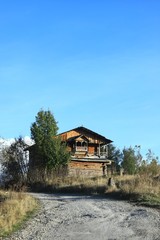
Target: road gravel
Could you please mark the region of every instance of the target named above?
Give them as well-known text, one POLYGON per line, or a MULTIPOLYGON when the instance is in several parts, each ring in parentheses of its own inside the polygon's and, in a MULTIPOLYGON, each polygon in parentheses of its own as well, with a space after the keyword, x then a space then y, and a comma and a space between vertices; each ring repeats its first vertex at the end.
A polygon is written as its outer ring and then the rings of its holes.
POLYGON ((18 240, 59 240, 130 240, 128 239, 138 240, 142 239, 147 240, 160 240, 160 212, 155 209, 138 206, 134 206, 131 204, 124 201, 116 200, 112 200, 107 198, 95 196, 85 196, 69 194, 50 194, 34 193, 32 195, 40 200, 41 204, 41 208, 34 218, 28 221, 22 229, 7 239, 18 240))

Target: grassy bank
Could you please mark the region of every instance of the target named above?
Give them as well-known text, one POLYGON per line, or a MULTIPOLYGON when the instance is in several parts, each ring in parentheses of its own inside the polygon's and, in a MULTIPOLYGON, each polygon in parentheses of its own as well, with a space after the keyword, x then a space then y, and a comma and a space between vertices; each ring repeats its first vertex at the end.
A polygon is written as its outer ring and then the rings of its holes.
POLYGON ((113 178, 116 185, 108 186, 109 177, 97 177, 89 178, 81 176, 73 177, 66 177, 56 178, 48 180, 44 183, 36 183, 33 190, 38 191, 56 192, 69 193, 93 194, 102 194, 111 197, 115 197, 129 200, 134 201, 138 203, 154 206, 160 207, 160 183, 159 179, 155 179, 155 178, 144 175, 130 176, 132 175, 126 175, 122 176, 114 176, 113 178))
POLYGON ((0 191, 0 237, 3 237, 16 230, 20 227, 25 220, 29 218, 29 217, 34 211, 37 207, 38 205, 36 200, 29 195, 26 194, 21 192, 14 192, 10 191, 8 192, 0 191))
POLYGON ((56 193, 54 192, 63 193, 73 193, 92 194, 98 194, 102 193, 103 194, 105 192, 107 184, 107 178, 105 177, 99 177, 89 178, 82 176, 76 176, 74 177, 56 177, 52 179, 50 179, 44 182, 37 182, 33 183, 30 187, 31 187, 32 191, 41 192, 47 192, 56 193))
POLYGON ((127 198, 140 204, 148 205, 149 206, 156 207, 160 208, 160 179, 152 177, 150 177, 146 175, 140 175, 136 176, 125 176, 116 178, 117 186, 120 191, 122 196, 127 198))

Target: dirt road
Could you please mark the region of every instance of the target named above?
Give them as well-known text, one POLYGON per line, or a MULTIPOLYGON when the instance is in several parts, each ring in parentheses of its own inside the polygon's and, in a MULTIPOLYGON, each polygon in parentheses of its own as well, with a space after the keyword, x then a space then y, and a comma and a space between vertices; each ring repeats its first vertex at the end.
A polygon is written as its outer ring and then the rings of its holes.
POLYGON ((53 194, 52 195, 46 194, 32 194, 41 201, 42 205, 41 209, 34 219, 30 220, 23 229, 8 239, 43 240, 108 240, 127 240, 131 239, 136 240, 142 239, 149 240, 160 240, 160 212, 156 210, 149 208, 133 206, 126 202, 106 199, 107 198, 88 196, 53 194))

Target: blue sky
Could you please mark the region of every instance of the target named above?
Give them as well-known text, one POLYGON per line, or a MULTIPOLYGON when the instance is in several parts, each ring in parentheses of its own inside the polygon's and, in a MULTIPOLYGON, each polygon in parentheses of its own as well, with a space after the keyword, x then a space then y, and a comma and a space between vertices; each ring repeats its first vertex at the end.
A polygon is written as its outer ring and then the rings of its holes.
POLYGON ((16 0, 0 1, 0 108, 1 112, 0 123, 0 136, 6 138, 30 135, 30 127, 38 111, 42 108, 46 110, 50 109, 58 122, 59 132, 63 132, 82 125, 114 141, 115 145, 120 148, 141 145, 142 152, 146 153, 148 149, 152 149, 156 156, 160 156, 160 56, 160 0, 154 0, 99 0, 81 0, 77 1, 71 0, 31 0, 24 1, 16 0))

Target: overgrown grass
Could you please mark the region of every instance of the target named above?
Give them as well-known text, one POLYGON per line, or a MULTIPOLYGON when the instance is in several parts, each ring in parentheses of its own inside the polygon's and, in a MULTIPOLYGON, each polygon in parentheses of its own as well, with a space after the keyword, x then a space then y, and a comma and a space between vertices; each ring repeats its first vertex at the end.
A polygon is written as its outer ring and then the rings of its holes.
POLYGON ((153 177, 145 175, 138 175, 136 176, 129 176, 117 177, 116 180, 118 188, 119 188, 122 195, 124 197, 142 204, 159 207, 160 208, 160 180, 153 177))
POLYGON ((160 180, 155 179, 151 176, 144 175, 130 176, 132 175, 117 176, 113 176, 114 181, 116 185, 108 186, 109 177, 97 177, 89 178, 82 176, 68 177, 55 177, 51 179, 47 179, 46 183, 38 183, 34 184, 34 190, 37 191, 57 192, 70 193, 93 194, 102 194, 111 197, 116 197, 120 198, 134 201, 138 203, 145 204, 153 206, 157 206, 160 207, 160 180))
POLYGON ((0 237, 3 237, 18 229, 21 225, 34 211, 37 208, 38 204, 36 200, 28 194, 20 192, 14 192, 10 191, 8 192, 0 191, 0 237))
POLYGON ((46 192, 54 192, 73 193, 92 194, 103 193, 105 192, 107 184, 107 180, 108 181, 106 177, 97 177, 89 178, 82 176, 69 177, 65 176, 66 177, 55 177, 44 182, 37 182, 32 185, 33 188, 31 189, 34 191, 41 192, 45 191, 46 192))

